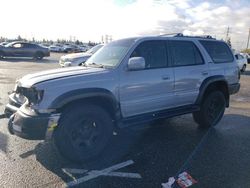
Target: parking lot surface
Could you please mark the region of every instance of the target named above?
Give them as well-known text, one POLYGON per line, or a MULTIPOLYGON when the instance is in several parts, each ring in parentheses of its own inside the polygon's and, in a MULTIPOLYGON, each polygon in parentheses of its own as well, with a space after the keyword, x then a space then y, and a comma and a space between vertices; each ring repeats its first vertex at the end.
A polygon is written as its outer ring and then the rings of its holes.
MULTIPOLYGON (((9 134, 7 130, 8 119, 0 119, 0 187, 62 187, 71 186, 70 182, 75 180, 74 187, 95 187, 106 188, 115 187, 119 188, 136 187, 151 188, 162 187, 161 183, 167 182, 169 177, 176 176, 183 171, 187 171, 198 183, 191 187, 213 188, 220 187, 234 188, 237 187, 250 187, 250 170, 249 166, 250 156, 250 70, 248 69, 241 77, 241 89, 239 93, 231 97, 231 103, 222 120, 216 127, 205 130, 199 129, 192 119, 192 115, 186 115, 166 120, 165 122, 131 127, 121 131, 116 137, 114 144, 112 145, 113 151, 110 155, 99 159, 96 164, 91 167, 87 164, 75 164, 62 158, 54 146, 52 142, 36 141, 29 141, 9 134), (112 166, 110 173, 106 170, 112 166), (83 180, 78 182, 77 179, 83 180)), ((27 59, 5 59, 0 61, 0 115, 4 110, 4 106, 8 101, 8 96, 7 92, 14 88, 15 80, 26 74, 53 68, 60 68, 58 64, 58 59, 63 54, 56 54, 52 53, 50 57, 38 62, 27 59)))

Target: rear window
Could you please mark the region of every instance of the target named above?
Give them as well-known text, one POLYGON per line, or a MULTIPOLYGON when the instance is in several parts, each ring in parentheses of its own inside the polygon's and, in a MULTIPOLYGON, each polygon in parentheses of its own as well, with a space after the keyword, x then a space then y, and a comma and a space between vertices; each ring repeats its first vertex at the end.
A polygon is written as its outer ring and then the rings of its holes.
POLYGON ((200 42, 204 47, 205 48, 212 59, 214 63, 228 63, 233 62, 234 59, 232 53, 230 49, 224 42, 216 41, 200 41, 200 42))
POLYGON ((170 43, 171 48, 171 52, 173 56, 173 65, 177 67, 178 66, 184 66, 199 65, 204 64, 203 58, 202 57, 200 53, 194 43, 189 41, 171 41, 170 43))

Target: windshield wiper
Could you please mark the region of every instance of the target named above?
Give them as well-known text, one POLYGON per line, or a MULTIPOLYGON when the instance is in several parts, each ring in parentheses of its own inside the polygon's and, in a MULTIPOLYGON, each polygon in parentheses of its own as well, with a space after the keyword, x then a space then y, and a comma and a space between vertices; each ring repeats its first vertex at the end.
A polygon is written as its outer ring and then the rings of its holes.
POLYGON ((88 65, 93 66, 99 68, 105 68, 105 66, 101 64, 97 64, 93 62, 91 63, 90 63, 84 66, 90 66, 88 65))

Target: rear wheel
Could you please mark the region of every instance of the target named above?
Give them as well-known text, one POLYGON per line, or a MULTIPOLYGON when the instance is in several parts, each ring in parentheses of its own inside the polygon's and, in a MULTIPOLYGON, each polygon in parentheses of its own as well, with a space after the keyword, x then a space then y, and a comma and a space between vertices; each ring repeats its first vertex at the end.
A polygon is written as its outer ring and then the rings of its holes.
POLYGON ((201 105, 201 107, 200 111, 196 112, 193 113, 193 117, 196 123, 198 123, 201 128, 207 128, 211 126, 215 126, 221 119, 223 116, 226 106, 226 100, 224 94, 220 91, 213 91, 206 96, 201 105))
POLYGON ((41 52, 36 52, 33 58, 37 60, 42 60, 44 56, 45 55, 41 52))
POLYGON ((60 119, 58 127, 55 132, 54 139, 55 137, 55 143, 59 150, 61 154, 72 161, 79 162, 85 162, 92 161, 105 150, 113 134, 113 122, 109 114, 99 106, 95 105, 83 104, 85 105, 73 105, 69 107, 64 110, 60 119))

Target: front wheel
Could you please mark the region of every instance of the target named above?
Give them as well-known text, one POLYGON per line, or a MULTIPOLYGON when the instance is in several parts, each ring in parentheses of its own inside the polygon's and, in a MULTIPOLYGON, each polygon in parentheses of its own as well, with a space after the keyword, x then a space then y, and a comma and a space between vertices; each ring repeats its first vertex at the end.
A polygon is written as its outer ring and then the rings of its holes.
POLYGON ((0 59, 3 59, 4 57, 4 53, 0 51, 0 59))
POLYGON ((64 110, 60 119, 58 127, 55 131, 54 137, 55 139, 55 143, 61 154, 67 158, 72 161, 79 162, 87 162, 93 160, 104 151, 108 144, 113 134, 113 122, 109 114, 103 109, 96 105, 84 104, 82 105, 73 105, 69 107, 64 110))
POLYGON ((198 123, 201 128, 207 128, 213 126, 214 126, 220 121, 224 114, 226 106, 226 100, 224 94, 220 91, 214 91, 210 93, 209 93, 202 102, 200 111, 196 112, 193 113, 193 117, 196 123, 198 123))

